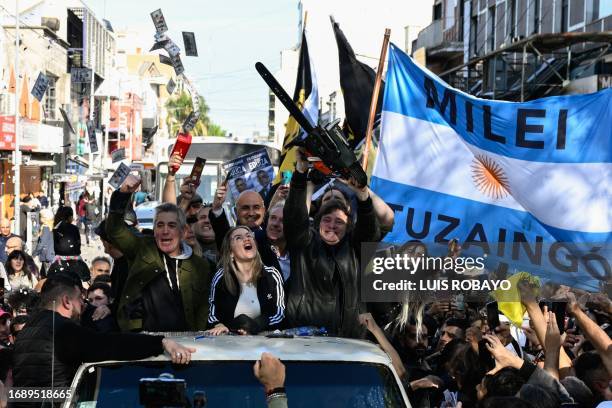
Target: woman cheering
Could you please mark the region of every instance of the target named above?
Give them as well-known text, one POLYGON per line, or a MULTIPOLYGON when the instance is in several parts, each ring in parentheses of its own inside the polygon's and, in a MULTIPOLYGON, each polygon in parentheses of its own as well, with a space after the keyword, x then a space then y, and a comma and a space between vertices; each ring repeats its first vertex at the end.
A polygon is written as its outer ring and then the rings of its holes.
POLYGON ((35 287, 38 282, 37 278, 32 273, 29 269, 25 267, 25 253, 19 250, 14 250, 9 255, 5 267, 11 288, 14 290, 21 287, 26 287, 32 289, 35 287))
POLYGON ((225 236, 221 248, 221 267, 213 277, 210 298, 210 305, 208 323, 212 327, 207 333, 214 335, 224 334, 231 330, 244 334, 256 334, 261 331, 277 329, 284 318, 285 301, 284 297, 283 278, 279 271, 272 267, 268 267, 263 264, 257 249, 253 233, 248 227, 238 226, 230 229, 225 236))

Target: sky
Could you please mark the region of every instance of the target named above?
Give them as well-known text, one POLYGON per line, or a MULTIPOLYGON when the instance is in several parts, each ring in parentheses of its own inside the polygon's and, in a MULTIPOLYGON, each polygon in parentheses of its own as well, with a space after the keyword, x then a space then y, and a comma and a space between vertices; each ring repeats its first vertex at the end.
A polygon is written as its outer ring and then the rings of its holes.
POLYGON ((149 13, 161 7, 169 29, 169 35, 180 48, 184 47, 180 31, 194 31, 199 57, 182 56, 186 74, 195 82, 198 90, 210 107, 209 117, 235 136, 250 137, 256 129, 262 134, 267 134, 268 88, 254 69, 255 62, 261 61, 274 72, 280 66, 280 50, 295 46, 298 40, 298 24, 299 16, 297 1, 287 0, 228 0, 224 1, 196 0, 165 1, 151 0, 85 0, 86 4, 92 9, 98 18, 105 18, 110 21, 115 31, 127 28, 141 32, 143 41, 149 47, 153 45, 155 29, 149 13))
MULTIPOLYGON (((148 50, 153 43, 154 27, 149 13, 161 7, 168 25, 170 36, 182 49, 183 45, 181 31, 195 31, 199 57, 182 57, 186 71, 209 106, 211 119, 232 134, 241 138, 252 136, 254 131, 266 136, 268 113, 268 88, 254 69, 255 62, 261 61, 274 73, 279 74, 281 50, 296 47, 300 37, 298 0, 181 0, 173 2, 154 0, 84 0, 97 16, 109 20, 116 31, 126 28, 139 33, 143 48, 148 50)), ((317 75, 322 97, 339 88, 337 50, 329 19, 330 14, 338 21, 356 52, 364 62, 376 66, 385 28, 392 28, 391 41, 403 47, 405 40, 405 26, 418 29, 430 23, 432 0, 303 0, 304 8, 308 10, 307 22, 309 47, 317 75)), ((288 87, 288 93, 293 94, 292 84, 282 78, 278 79, 288 87)), ((282 76, 294 79, 295 73, 284 72, 282 76)))

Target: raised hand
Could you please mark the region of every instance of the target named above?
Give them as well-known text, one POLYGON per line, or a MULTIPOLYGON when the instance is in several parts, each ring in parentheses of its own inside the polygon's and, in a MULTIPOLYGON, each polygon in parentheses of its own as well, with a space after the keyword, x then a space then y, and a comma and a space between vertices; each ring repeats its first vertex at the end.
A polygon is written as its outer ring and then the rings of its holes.
POLYGON ((185 200, 190 201, 194 196, 196 192, 196 184, 193 183, 190 177, 186 177, 182 182, 181 184, 180 191, 181 198, 185 200))
POLYGON ((278 388, 284 387, 285 377, 285 366, 281 361, 270 353, 264 352, 261 356, 260 360, 255 362, 253 369, 254 375, 264 387, 265 391, 268 392, 278 388))
POLYGON ((212 210, 215 211, 221 209, 225 200, 227 193, 227 187, 224 185, 219 185, 216 190, 213 201, 212 206, 212 210))
POLYGON ((173 175, 177 172, 173 170, 175 169, 178 170, 181 166, 183 162, 183 158, 177 153, 176 153, 171 156, 169 160, 168 167, 169 174, 173 175))

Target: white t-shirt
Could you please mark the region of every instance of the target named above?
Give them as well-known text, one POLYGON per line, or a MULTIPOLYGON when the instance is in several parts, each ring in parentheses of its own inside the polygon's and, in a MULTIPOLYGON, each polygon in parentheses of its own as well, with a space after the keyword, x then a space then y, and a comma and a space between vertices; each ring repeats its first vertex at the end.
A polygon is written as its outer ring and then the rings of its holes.
POLYGON ((258 299, 256 286, 251 283, 240 283, 240 295, 235 309, 234 318, 242 314, 246 315, 251 318, 254 319, 261 315, 261 311, 259 301, 258 299))

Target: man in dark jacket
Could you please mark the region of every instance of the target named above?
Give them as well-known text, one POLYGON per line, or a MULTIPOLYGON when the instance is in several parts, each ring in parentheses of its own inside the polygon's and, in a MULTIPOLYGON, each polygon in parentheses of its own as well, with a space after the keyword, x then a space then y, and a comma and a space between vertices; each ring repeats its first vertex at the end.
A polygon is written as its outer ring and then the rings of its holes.
MULTIPOLYGON (((115 299, 121 298, 122 291, 128 274, 129 268, 127 257, 124 256, 122 252, 111 243, 109 238, 106 233, 106 222, 104 219, 94 231, 101 238, 105 253, 109 255, 113 260, 113 265, 111 273, 111 285, 113 297, 115 299)), ((116 305, 119 302, 115 302, 116 305)))
POLYGON ((310 227, 307 205, 307 162, 299 155, 295 171, 292 178, 289 195, 284 208, 284 231, 291 257, 291 275, 287 284, 287 319, 290 326, 312 325, 325 327, 330 334, 348 337, 358 337, 361 331, 358 321, 358 314, 365 312, 359 301, 359 264, 357 256, 362 242, 375 241, 380 240, 380 230, 367 187, 358 188, 350 184, 357 197, 357 221, 353 232, 349 211, 345 204, 337 200, 331 200, 323 206, 317 215, 315 228, 310 227))
MULTIPOLYGON (((249 227, 254 233, 260 255, 264 265, 273 267, 279 271, 282 269, 277 253, 272 249, 273 244, 268 238, 263 226, 266 209, 262 197, 257 193, 253 191, 243 191, 237 199, 235 209, 237 217, 237 225, 243 225, 249 227)), ((226 197, 227 187, 222 185, 217 188, 209 216, 210 222, 214 231, 218 249, 220 249, 224 238, 230 226, 226 216, 225 211, 222 206, 226 197)))
POLYGON ((120 189, 111 196, 109 215, 106 221, 106 232, 111 242, 127 257, 130 268, 118 302, 117 317, 118 324, 123 331, 171 331, 202 330, 206 328, 208 313, 208 301, 212 276, 212 272, 208 262, 194 255, 190 247, 182 241, 187 228, 185 214, 175 205, 167 203, 157 206, 154 221, 154 236, 137 237, 125 224, 123 218, 132 194, 140 184, 140 179, 132 175, 125 180, 120 189))
POLYGON ((81 282, 78 276, 71 273, 59 272, 47 278, 41 292, 41 300, 42 310, 33 316, 18 336, 15 344, 13 378, 15 387, 69 387, 78 367, 81 363, 111 360, 135 360, 157 355, 165 352, 170 355, 174 363, 188 364, 195 349, 184 347, 172 340, 162 337, 128 333, 98 333, 77 324, 84 307, 81 282))
POLYGON ((6 218, 2 218, 0 221, 0 261, 3 265, 6 261, 8 256, 5 248, 7 240, 12 237, 18 236, 12 233, 11 232, 11 224, 10 220, 6 218))

